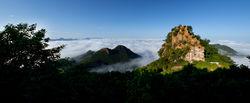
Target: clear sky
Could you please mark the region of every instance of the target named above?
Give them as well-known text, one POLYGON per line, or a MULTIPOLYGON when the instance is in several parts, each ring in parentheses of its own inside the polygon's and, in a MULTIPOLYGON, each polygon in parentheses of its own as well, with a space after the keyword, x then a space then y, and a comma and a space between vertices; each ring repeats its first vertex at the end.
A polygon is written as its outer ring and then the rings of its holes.
POLYGON ((14 24, 22 22, 27 23, 37 23, 39 27, 45 28, 49 37, 56 38, 62 37, 69 38, 99 37, 110 38, 165 38, 167 32, 171 31, 171 28, 180 24, 193 26, 194 32, 205 38, 213 40, 225 40, 246 41, 250 40, 250 0, 0 0, 0 26, 2 27, 9 23, 14 23, 14 24))

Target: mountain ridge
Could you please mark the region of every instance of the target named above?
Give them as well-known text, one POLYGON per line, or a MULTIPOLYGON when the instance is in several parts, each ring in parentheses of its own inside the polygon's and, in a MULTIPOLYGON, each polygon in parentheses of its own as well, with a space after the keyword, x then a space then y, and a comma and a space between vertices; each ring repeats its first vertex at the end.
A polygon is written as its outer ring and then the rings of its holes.
POLYGON ((89 51, 84 54, 79 56, 75 58, 81 65, 88 68, 92 68, 101 66, 105 65, 109 65, 122 62, 127 62, 131 60, 136 58, 140 58, 141 56, 135 53, 126 47, 122 45, 119 45, 112 49, 107 48, 103 48, 97 51, 89 51))
POLYGON ((219 53, 223 55, 234 56, 238 56, 239 54, 237 51, 230 47, 226 45, 218 44, 210 44, 216 47, 219 51, 219 53))

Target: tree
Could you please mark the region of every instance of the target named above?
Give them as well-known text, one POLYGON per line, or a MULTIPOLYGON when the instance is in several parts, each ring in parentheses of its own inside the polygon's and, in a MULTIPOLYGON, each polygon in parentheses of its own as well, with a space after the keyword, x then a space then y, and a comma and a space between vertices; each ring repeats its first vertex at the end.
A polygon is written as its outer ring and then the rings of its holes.
POLYGON ((0 68, 13 68, 16 70, 21 70, 36 69, 40 68, 46 64, 50 62, 52 62, 60 58, 60 53, 59 55, 60 50, 65 46, 54 47, 56 48, 47 49, 49 40, 49 38, 45 38, 46 29, 37 30, 36 32, 36 24, 29 25, 20 23, 21 24, 15 25, 9 24, 5 26, 4 30, 0 32, 0 68))
MULTIPOLYGON (((57 93, 53 87, 59 87, 54 84, 61 84, 58 80, 59 76, 58 77, 59 72, 56 68, 55 65, 60 56, 60 51, 64 46, 57 47, 48 49, 49 38, 45 38, 45 33, 46 33, 45 29, 36 30, 36 24, 29 25, 27 24, 22 24, 14 25, 10 24, 6 25, 3 31, 0 31, 0 83, 1 85, 0 89, 1 93, 0 94, 2 99, 7 99, 10 103, 12 99, 14 101, 17 100, 18 102, 21 97, 21 101, 27 102, 35 98, 38 100, 42 100, 43 93, 48 93, 49 90, 51 94, 55 93, 59 94, 61 93, 57 93), (11 99, 8 99, 9 96, 11 99)), ((46 94, 46 97, 54 98, 50 95, 46 94)))

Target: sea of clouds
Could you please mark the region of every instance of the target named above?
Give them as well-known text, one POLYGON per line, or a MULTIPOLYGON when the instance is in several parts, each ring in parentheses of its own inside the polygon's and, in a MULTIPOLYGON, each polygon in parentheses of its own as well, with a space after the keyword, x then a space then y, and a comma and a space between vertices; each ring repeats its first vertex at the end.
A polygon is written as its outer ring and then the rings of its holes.
MULTIPOLYGON (((134 39, 90 39, 88 40, 83 40, 63 41, 52 41, 49 43, 51 48, 52 47, 53 47, 61 45, 66 45, 66 46, 61 52, 61 57, 75 57, 82 54, 87 52, 89 50, 97 51, 99 49, 108 47, 109 48, 113 48, 117 46, 118 45, 123 45, 127 47, 133 51, 134 52, 142 56, 142 58, 136 59, 126 63, 120 63, 108 66, 104 66, 97 68, 92 69, 93 72, 100 72, 115 71, 119 71, 123 72, 128 71, 132 71, 133 67, 144 66, 159 58, 157 53, 164 41, 160 39, 140 39, 142 40, 134 39)), ((240 53, 246 55, 250 55, 250 44, 248 43, 240 43, 232 41, 224 40, 220 40, 212 43, 217 43, 225 45, 231 47, 240 53)), ((246 65, 250 67, 250 64, 248 60, 245 56, 236 56, 234 57, 230 57, 238 64, 242 64, 246 65)))
POLYGON ((218 40, 220 41, 216 41, 212 43, 216 43, 229 46, 230 47, 237 51, 240 55, 241 56, 232 56, 231 59, 233 59, 236 63, 236 64, 240 65, 243 64, 249 67, 250 67, 250 61, 245 57, 248 55, 250 55, 250 43, 244 42, 239 42, 227 40, 218 40))

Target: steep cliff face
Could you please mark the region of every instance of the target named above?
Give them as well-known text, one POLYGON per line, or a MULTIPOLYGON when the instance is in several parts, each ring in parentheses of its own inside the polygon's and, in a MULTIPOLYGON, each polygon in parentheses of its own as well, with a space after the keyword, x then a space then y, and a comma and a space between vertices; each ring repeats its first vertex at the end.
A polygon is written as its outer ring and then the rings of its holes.
POLYGON ((204 50, 205 49, 197 38, 192 31, 192 27, 188 26, 184 26, 180 25, 172 29, 172 30, 168 35, 166 40, 159 52, 159 56, 162 58, 166 58, 169 60, 174 60, 174 61, 182 59, 191 63, 194 61, 205 61, 204 50))

